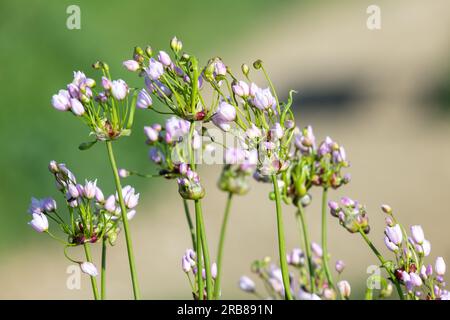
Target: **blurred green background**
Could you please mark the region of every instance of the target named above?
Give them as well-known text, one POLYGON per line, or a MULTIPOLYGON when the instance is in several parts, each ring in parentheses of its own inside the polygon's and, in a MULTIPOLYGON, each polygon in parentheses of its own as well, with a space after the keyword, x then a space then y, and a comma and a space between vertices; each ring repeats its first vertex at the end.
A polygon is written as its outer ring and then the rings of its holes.
MULTIPOLYGON (((388 201, 398 210, 405 223, 414 224, 422 223, 434 245, 432 253, 450 257, 448 198, 450 194, 449 93, 450 88, 449 45, 449 2, 441 0, 428 4, 422 1, 378 1, 382 9, 382 31, 370 31, 365 27, 366 9, 372 1, 267 1, 257 0, 235 1, 49 1, 1 0, 0 5, 0 88, 2 95, 0 113, 0 131, 3 138, 0 161, 0 200, 4 219, 0 226, 0 281, 4 285, 0 298, 85 298, 91 295, 86 282, 81 293, 65 289, 65 261, 60 246, 29 229, 26 211, 31 197, 57 196, 47 165, 51 159, 66 163, 80 179, 97 177, 106 194, 113 191, 113 183, 104 147, 100 144, 85 152, 78 151, 79 143, 89 140, 86 127, 70 114, 57 112, 50 105, 51 96, 72 80, 72 71, 81 70, 98 80, 98 73, 89 67, 96 59, 109 62, 113 78, 122 78, 134 86, 143 86, 139 79, 122 68, 121 61, 130 58, 134 46, 150 44, 155 50, 168 50, 169 40, 175 35, 182 40, 186 51, 194 53, 204 62, 210 57, 220 55, 233 69, 259 58, 264 60, 281 92, 297 89, 296 109, 301 125, 313 124, 319 137, 331 135, 344 144, 351 159, 354 182, 343 192, 366 202, 373 213, 375 243, 382 245, 383 218, 377 212, 380 202, 388 201), (68 30, 66 8, 70 5, 79 5, 81 9, 81 30, 68 30), (39 279, 33 276, 33 265, 38 265, 42 273, 39 279)), ((133 226, 144 296, 148 298, 190 298, 186 279, 179 269, 179 259, 189 241, 174 185, 131 178, 130 182, 142 193, 141 208, 133 226)), ((224 288, 224 298, 245 297, 235 289, 238 276, 248 270, 251 260, 268 255, 276 255, 274 223, 266 186, 257 186, 248 199, 238 201, 229 241, 229 277, 224 288)), ((133 136, 119 140, 115 147, 119 166, 150 172, 142 126, 157 120, 153 112, 137 112, 133 136)), ((363 245, 347 234, 336 226, 331 229, 333 261, 340 257, 349 262, 349 278, 356 281, 364 280, 366 266, 375 262, 363 245)), ((204 169, 209 185, 206 208, 210 239, 215 245, 225 196, 213 190, 218 173, 212 169, 204 169)), ((129 287, 124 247, 120 245, 111 254, 112 266, 121 276, 111 276, 111 297, 129 298, 129 287)), ((288 247, 297 246, 297 232, 288 219, 288 247)), ((318 239, 318 215, 308 219, 314 224, 313 235, 318 239)))

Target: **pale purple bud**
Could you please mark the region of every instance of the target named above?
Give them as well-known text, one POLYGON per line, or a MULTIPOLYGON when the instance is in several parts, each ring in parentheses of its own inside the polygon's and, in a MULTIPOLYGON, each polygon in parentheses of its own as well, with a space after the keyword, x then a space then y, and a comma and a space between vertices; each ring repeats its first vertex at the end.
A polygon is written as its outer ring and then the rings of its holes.
POLYGON ((154 142, 158 140, 158 135, 159 135, 158 131, 153 128, 154 127, 149 126, 145 126, 144 128, 144 132, 146 136, 150 142, 154 142))
POLYGON ((242 276, 239 280, 239 287, 242 291, 251 293, 255 291, 255 284, 253 280, 246 276, 242 276))
POLYGON ((120 79, 112 81, 111 86, 111 92, 113 97, 118 100, 122 100, 125 99, 128 93, 128 86, 124 80, 120 79))
POLYGON ((158 59, 162 64, 166 66, 170 66, 172 62, 170 56, 164 51, 159 51, 158 58, 158 59))
POLYGON ((169 134, 171 139, 177 141, 182 137, 186 136, 189 132, 190 127, 190 123, 184 119, 180 119, 174 116, 170 118, 166 121, 166 123, 165 128, 167 133, 169 134))
POLYGON ((261 110, 265 110, 273 107, 276 103, 276 101, 272 94, 270 90, 270 88, 263 89, 259 88, 258 87, 253 98, 252 102, 254 106, 261 110))
POLYGON ((271 134, 271 138, 276 140, 280 140, 283 136, 284 132, 282 127, 281 127, 280 123, 275 123, 275 124, 270 130, 271 134))
POLYGON ((106 210, 111 213, 114 213, 116 210, 116 199, 114 195, 110 195, 106 200, 105 204, 104 205, 105 210, 106 210))
POLYGON ((351 287, 348 281, 344 280, 337 282, 337 286, 342 297, 347 298, 350 296, 351 292, 351 287))
POLYGON ((184 163, 180 163, 179 166, 179 173, 182 175, 186 175, 187 172, 189 168, 188 164, 184 163))
POLYGON ((103 88, 106 90, 110 90, 112 86, 112 84, 111 80, 106 77, 103 76, 101 81, 102 83, 103 88))
POLYGON ((260 89, 256 84, 252 82, 250 85, 250 92, 249 90, 250 96, 254 97, 257 90, 258 91, 260 89))
POLYGON ((337 211, 339 208, 339 204, 337 202, 333 201, 329 201, 328 204, 329 208, 332 210, 337 211))
POLYGON ((225 64, 219 59, 215 61, 214 67, 214 71, 215 75, 225 75, 227 74, 227 70, 225 64))
POLYGON ((44 232, 48 230, 49 225, 47 217, 43 214, 39 213, 33 213, 32 215, 32 219, 29 223, 30 226, 35 230, 40 233, 44 232))
POLYGON ((53 198, 49 197, 42 200, 42 207, 45 212, 52 212, 56 210, 57 209, 57 205, 56 202, 53 198))
POLYGON ((102 191, 99 187, 96 187, 95 197, 97 202, 99 203, 103 203, 105 200, 104 195, 102 191))
POLYGON ((406 283, 410 282, 411 278, 409 274, 407 273, 409 272, 403 271, 402 270, 401 276, 401 280, 405 283, 406 283))
POLYGON ((343 197, 341 198, 341 202, 344 206, 348 207, 352 207, 355 206, 355 201, 351 199, 348 197, 343 197))
POLYGON ((338 273, 342 273, 345 267, 345 265, 343 261, 342 260, 338 260, 335 265, 335 269, 338 273))
POLYGON ((129 71, 134 72, 138 70, 139 68, 139 63, 137 61, 133 60, 127 60, 123 62, 123 66, 129 71))
POLYGON ((421 276, 423 280, 427 280, 428 276, 427 273, 427 269, 425 265, 422 265, 421 269, 420 270, 420 276, 421 276))
POLYGON ((234 93, 238 96, 242 97, 246 97, 249 96, 250 92, 250 90, 249 86, 246 82, 242 81, 238 81, 237 83, 233 84, 232 89, 234 93))
POLYGON ((386 246, 389 250, 393 252, 397 252, 399 249, 397 245, 396 245, 392 242, 391 242, 387 236, 385 236, 384 241, 386 246))
POLYGON ((321 257, 323 256, 323 252, 322 247, 318 244, 314 242, 311 243, 311 248, 313 252, 317 257, 321 257))
POLYGON ((135 189, 130 186, 125 186, 127 187, 124 187, 122 192, 123 192, 124 201, 127 208, 131 209, 137 206, 139 199, 140 194, 135 194, 135 189))
POLYGON ((118 171, 119 176, 122 178, 126 178, 130 176, 130 172, 127 170, 123 168, 119 168, 118 171))
POLYGON ((430 241, 429 241, 425 239, 422 244, 421 246, 422 248, 422 252, 424 256, 429 256, 429 255, 431 251, 431 245, 430 241))
POLYGON ((400 225, 398 224, 394 225, 396 226, 391 227, 387 226, 385 229, 385 233, 387 237, 388 237, 390 241, 397 245, 399 245, 402 243, 403 237, 402 231, 400 225))
POLYGON ((76 85, 72 83, 68 85, 67 84, 67 89, 70 96, 70 98, 79 99, 81 97, 80 90, 79 86, 76 85))
POLYGON ((442 276, 445 274, 446 270, 446 265, 444 259, 441 257, 437 257, 435 264, 435 271, 437 275, 442 276))
POLYGON ((77 198, 83 194, 80 194, 79 190, 75 185, 71 184, 69 184, 68 187, 68 193, 70 196, 70 197, 74 199, 77 198))
POLYGON ((385 220, 386 225, 391 227, 394 226, 395 223, 394 222, 391 216, 387 216, 385 220))
POLYGON ((80 264, 80 267, 83 273, 87 274, 92 277, 96 277, 98 275, 98 271, 96 267, 93 263, 89 262, 84 262, 80 264))
POLYGON ((136 103, 136 107, 142 109, 146 109, 152 106, 152 99, 151 97, 145 89, 142 89, 138 94, 136 103))
POLYGON ((408 275, 410 275, 410 280, 411 282, 414 286, 419 287, 422 285, 422 280, 418 274, 412 272, 408 275))
POLYGON ((152 161, 156 164, 161 164, 165 159, 164 155, 162 153, 158 148, 154 147, 151 147, 149 151, 149 156, 152 161))
POLYGON ((188 259, 184 256, 182 258, 182 270, 186 273, 190 272, 191 270, 191 266, 192 268, 191 264, 188 259))
POLYGON ((426 269, 426 273, 429 278, 433 273, 433 266, 430 264, 428 264, 426 269))
POLYGON ((163 75, 164 71, 163 65, 159 62, 157 61, 153 58, 151 58, 149 62, 149 67, 145 69, 148 76, 151 80, 157 80, 163 75))
POLYGON ((216 279, 217 275, 217 264, 214 262, 211 267, 211 275, 213 279, 216 279))
POLYGON ((286 120, 284 124, 284 125, 287 129, 291 129, 295 127, 295 122, 292 120, 286 120))
POLYGON ((136 210, 131 210, 127 212, 127 218, 128 220, 132 220, 136 214, 136 210))
POLYGON ((29 205, 28 213, 32 214, 35 213, 42 213, 43 211, 42 201, 33 197, 32 196, 30 207, 29 205))
POLYGON ((70 99, 71 111, 77 116, 82 116, 85 112, 85 110, 83 104, 77 99, 72 98, 70 99))
POLYGON ((68 91, 66 90, 59 90, 58 94, 53 95, 52 98, 52 104, 54 108, 60 111, 66 111, 70 109, 70 96, 68 91))
POLYGON ((97 188, 96 183, 97 185, 97 180, 93 181, 87 181, 86 179, 86 181, 83 192, 84 196, 88 199, 93 199, 96 195, 97 188))
POLYGON ((424 233, 422 227, 419 225, 412 225, 410 229, 413 240, 418 244, 422 244, 425 239, 424 238, 424 233))

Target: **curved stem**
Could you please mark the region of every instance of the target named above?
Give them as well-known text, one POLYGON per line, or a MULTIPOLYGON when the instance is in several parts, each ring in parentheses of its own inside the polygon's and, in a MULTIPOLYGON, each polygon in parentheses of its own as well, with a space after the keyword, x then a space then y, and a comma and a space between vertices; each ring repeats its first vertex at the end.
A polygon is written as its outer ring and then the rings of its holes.
POLYGON ((188 204, 186 199, 183 199, 183 204, 185 213, 189 228, 192 242, 193 249, 196 250, 196 238, 195 231, 191 217, 188 204))
MULTIPOLYGON (((195 209, 197 218, 200 224, 200 234, 201 244, 203 252, 204 265, 206 276, 206 285, 207 299, 210 300, 213 298, 212 276, 211 271, 211 267, 209 253, 204 224, 202 212, 201 201, 199 200, 195 200, 195 209)), ((197 270, 202 274, 202 270, 197 270)))
POLYGON ((279 251, 280 261, 280 265, 282 273, 282 278, 285 291, 285 299, 292 300, 292 295, 291 295, 289 278, 288 267, 286 257, 283 220, 281 206, 281 200, 280 193, 277 180, 276 175, 272 175, 272 181, 275 193, 275 197, 277 218, 278 240, 279 251))
POLYGON ((107 241, 105 237, 103 237, 102 242, 102 248, 101 277, 101 299, 104 300, 106 299, 106 263, 107 245, 107 241))
POLYGON ((233 194, 229 191, 228 195, 224 214, 221 229, 218 249, 217 262, 217 274, 214 285, 214 299, 218 299, 220 295, 221 276, 222 266, 223 246, 224 248, 225 237, 229 215, 232 199, 233 194))
POLYGON ((361 228, 359 228, 359 232, 365 241, 377 257, 382 265, 386 270, 390 277, 392 282, 393 282, 396 287, 398 294, 401 300, 404 300, 404 296, 401 288, 399 283, 396 279, 395 275, 392 273, 393 272, 386 267, 385 268, 386 261, 364 232, 361 228))
POLYGON ((323 264, 324 270, 326 274, 328 283, 329 286, 334 289, 334 282, 330 271, 329 264, 328 244, 327 241, 327 209, 326 211, 327 205, 327 188, 323 188, 322 199, 322 227, 321 234, 322 238, 323 260, 323 264))
MULTIPOLYGON (((91 284, 93 292, 93 295, 95 300, 99 300, 99 296, 98 291, 96 278, 94 276, 90 276, 91 284)), ((89 245, 90 244, 86 243, 85 242, 84 247, 86 258, 86 260, 91 263, 92 263, 92 258, 89 245)))
MULTIPOLYGON (((308 230, 307 227, 306 218, 304 212, 304 210, 301 204, 299 204, 298 209, 296 216, 298 222, 303 232, 303 236, 305 245, 305 249, 308 262, 308 266, 310 275, 310 279, 311 293, 315 293, 315 278, 313 265, 312 258, 311 247, 308 230)), ((301 238, 301 233, 300 236, 301 238)))
POLYGON ((121 210, 122 221, 124 229, 130 270, 133 288, 133 291, 135 300, 140 300, 140 295, 135 264, 134 257, 132 242, 128 223, 127 214, 127 210, 124 201, 122 192, 122 188, 112 147, 112 143, 109 139, 106 143, 109 157, 113 173, 120 206, 121 210))

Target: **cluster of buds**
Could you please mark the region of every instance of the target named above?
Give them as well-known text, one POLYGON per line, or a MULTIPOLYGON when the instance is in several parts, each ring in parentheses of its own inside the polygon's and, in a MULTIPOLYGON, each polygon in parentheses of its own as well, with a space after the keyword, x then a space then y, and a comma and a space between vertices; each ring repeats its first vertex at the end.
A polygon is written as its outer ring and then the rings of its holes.
POLYGON ((396 262, 393 267, 395 277, 405 286, 407 295, 415 299, 450 299, 449 293, 445 288, 444 276, 446 271, 446 266, 442 257, 437 258, 434 265, 425 263, 425 257, 429 256, 431 251, 431 243, 425 238, 425 234, 421 225, 414 225, 410 227, 410 234, 408 235, 405 228, 396 220, 391 207, 387 205, 383 205, 382 210, 386 215, 386 222, 384 242, 387 248, 394 253, 396 262))
POLYGON ((223 166, 221 175, 218 182, 218 187, 223 191, 234 194, 243 195, 249 191, 250 187, 249 179, 254 171, 256 166, 257 158, 256 150, 252 151, 245 150, 239 147, 234 148, 228 148, 225 152, 225 158, 224 156, 225 165, 223 166))
MULTIPOLYGON (((92 135, 96 136, 96 141, 114 140, 121 136, 129 135, 134 117, 134 106, 136 103, 136 98, 134 94, 131 104, 128 98, 130 94, 130 89, 123 79, 112 80, 109 74, 109 68, 107 64, 102 62, 96 62, 92 67, 103 70, 103 76, 101 80, 102 91, 97 92, 95 89, 96 84, 95 80, 86 77, 84 73, 79 71, 75 72, 73 82, 67 85, 67 90, 62 89, 52 97, 52 104, 55 109, 62 111, 72 111, 73 114, 81 118, 89 127, 92 135)), ((92 144, 84 144, 79 148, 86 148, 92 145, 92 144)))
POLYGON ((365 206, 347 197, 342 197, 340 203, 333 201, 329 201, 328 204, 330 211, 331 215, 338 218, 341 225, 351 233, 355 233, 360 231, 360 230, 367 234, 370 230, 368 218, 366 211, 365 206))
MULTIPOLYGON (((198 271, 196 260, 197 256, 195 251, 192 249, 187 249, 182 257, 181 262, 181 267, 184 273, 186 273, 190 280, 190 273, 195 277, 197 275, 198 271)), ((190 281, 193 294, 195 299, 198 300, 199 296, 199 292, 198 283, 194 281, 194 286, 190 281)), ((213 263, 211 266, 211 271, 212 279, 215 280, 217 276, 217 264, 213 263)), ((206 280, 206 271, 203 267, 202 272, 202 278, 206 280)), ((204 287, 200 289, 204 291, 204 296, 206 296, 206 287, 204 282, 204 287)))

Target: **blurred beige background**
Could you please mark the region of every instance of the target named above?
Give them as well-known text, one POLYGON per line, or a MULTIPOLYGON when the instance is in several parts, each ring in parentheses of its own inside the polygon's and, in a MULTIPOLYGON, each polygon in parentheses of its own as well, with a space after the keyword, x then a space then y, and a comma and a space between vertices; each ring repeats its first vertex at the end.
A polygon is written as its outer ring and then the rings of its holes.
MULTIPOLYGON (((345 146, 351 165, 352 183, 329 195, 333 200, 345 194, 367 204, 372 229, 370 236, 383 251, 383 216, 379 208, 382 203, 390 204, 404 225, 421 224, 432 244, 431 263, 440 254, 450 263, 450 240, 448 234, 450 223, 450 117, 434 115, 434 102, 423 98, 435 81, 449 72, 450 2, 445 0, 425 1, 398 0, 394 1, 349 1, 342 5, 336 1, 301 9, 294 3, 246 31, 246 36, 223 46, 225 52, 222 56, 228 65, 237 70, 242 62, 250 63, 258 57, 263 60, 279 90, 286 93, 292 88, 300 92, 295 96, 298 125, 313 125, 317 137, 321 139, 329 135, 345 146), (372 32, 366 28, 366 8, 370 3, 381 6, 382 30, 372 32), (338 104, 326 100, 327 91, 352 95, 338 104), (319 92, 319 102, 312 99, 304 112, 302 108, 303 97, 310 92, 319 92)), ((137 215, 131 224, 143 297, 147 299, 191 298, 188 282, 180 267, 181 256, 190 243, 182 206, 174 182, 164 181, 163 188, 155 188, 157 181, 150 181, 152 193, 141 190, 141 201, 137 215)), ((232 207, 225 251, 223 279, 223 298, 250 298, 236 287, 241 274, 249 274, 250 262, 268 255, 277 258, 274 204, 267 199, 270 186, 253 184, 250 195, 240 198, 236 197, 232 207)), ((82 290, 67 290, 66 260, 58 243, 43 240, 35 234, 34 241, 18 254, 11 253, 4 257, 0 267, 1 298, 79 299, 92 297, 88 277, 83 276, 82 290)), ((357 235, 350 235, 330 217, 329 223, 331 260, 343 259, 347 266, 342 277, 351 281, 355 298, 360 294, 367 266, 376 263, 376 259, 357 235)), ((226 196, 215 188, 220 167, 202 168, 202 179, 207 183, 207 196, 204 202, 204 211, 211 254, 215 256, 219 230, 226 196)), ((109 251, 108 272, 108 298, 131 298, 131 293, 125 247, 122 234, 118 245, 109 251)), ((299 240, 293 208, 284 207, 288 249, 298 246, 299 240)), ((314 202, 307 212, 313 239, 320 241, 319 193, 313 193, 314 202)))

